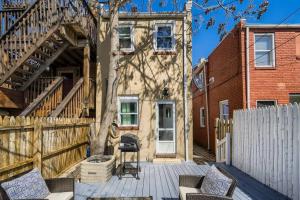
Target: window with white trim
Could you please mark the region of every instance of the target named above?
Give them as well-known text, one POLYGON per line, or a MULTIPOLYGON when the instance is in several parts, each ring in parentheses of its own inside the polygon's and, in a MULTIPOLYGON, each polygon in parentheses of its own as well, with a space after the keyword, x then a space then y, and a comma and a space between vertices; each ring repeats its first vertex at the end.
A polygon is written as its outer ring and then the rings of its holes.
POLYGON ((202 107, 200 109, 200 127, 203 127, 201 128, 205 127, 205 109, 206 108, 202 107))
POLYGON ((257 103, 257 108, 262 108, 266 107, 275 106, 276 105, 276 101, 274 100, 257 100, 256 105, 257 103))
POLYGON ((155 49, 156 50, 168 51, 173 50, 175 49, 175 45, 174 30, 174 24, 172 23, 167 23, 163 24, 156 24, 155 27, 155 49))
POLYGON ((227 120, 229 119, 229 101, 227 100, 223 100, 225 101, 220 101, 219 104, 219 108, 220 110, 219 115, 220 119, 227 120))
POLYGON ((118 115, 119 119, 119 125, 122 126, 138 126, 138 97, 135 97, 125 96, 123 97, 119 97, 118 115))
POLYGON ((133 29, 132 25, 119 25, 118 29, 119 37, 119 42, 120 50, 127 51, 132 51, 134 50, 133 39, 133 33, 132 29, 133 29))
POLYGON ((274 38, 274 34, 272 33, 255 33, 257 34, 254 34, 255 45, 254 43, 255 49, 255 66, 258 67, 274 67, 275 65, 275 61, 274 38))

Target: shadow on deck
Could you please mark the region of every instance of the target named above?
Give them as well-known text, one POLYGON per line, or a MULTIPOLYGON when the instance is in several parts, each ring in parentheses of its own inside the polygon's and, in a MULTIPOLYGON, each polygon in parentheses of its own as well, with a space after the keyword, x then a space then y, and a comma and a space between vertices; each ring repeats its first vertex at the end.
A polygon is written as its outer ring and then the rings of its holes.
POLYGON ((224 169, 231 174, 237 179, 239 189, 240 189, 251 198, 253 199, 270 200, 275 200, 290 199, 267 186, 259 182, 250 176, 246 174, 238 169, 232 166, 229 166, 222 163, 208 163, 210 164, 214 164, 224 169))
MULTIPOLYGON (((141 166, 140 180, 137 180, 130 175, 126 175, 126 178, 119 180, 117 176, 113 176, 107 183, 100 184, 92 184, 76 183, 75 193, 75 200, 82 200, 88 197, 145 197, 152 196, 154 200, 167 199, 178 199, 178 195, 179 175, 189 174, 192 175, 204 175, 209 168, 209 165, 198 165, 193 162, 184 162, 180 164, 155 164, 143 162, 141 166)), ((221 166, 227 170, 235 176, 239 182, 238 186, 234 193, 234 199, 287 199, 286 197, 267 187, 233 167, 229 167, 221 164, 221 166)))

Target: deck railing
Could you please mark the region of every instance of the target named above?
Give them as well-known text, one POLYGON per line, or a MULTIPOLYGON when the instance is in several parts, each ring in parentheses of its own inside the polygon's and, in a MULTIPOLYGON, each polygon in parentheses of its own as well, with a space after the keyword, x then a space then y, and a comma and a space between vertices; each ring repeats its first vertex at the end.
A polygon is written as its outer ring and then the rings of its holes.
POLYGON ((38 97, 34 99, 34 101, 19 115, 22 116, 31 116, 42 117, 46 117, 50 115, 52 111, 54 111, 61 102, 63 97, 63 77, 57 77, 38 97))
POLYGON ((26 60, 25 58, 32 54, 36 48, 40 46, 40 38, 45 37, 45 35, 50 35, 54 33, 61 24, 78 24, 88 39, 94 44, 96 43, 96 20, 90 10, 85 0, 75 0, 71 1, 67 0, 38 0, 31 5, 6 33, 1 36, 0 41, 0 50, 1 54, 0 60, 3 60, 6 54, 8 57, 8 61, 6 65, 2 62, 0 64, 0 72, 4 74, 5 72, 10 70, 14 66, 22 65, 26 60))
POLYGON ((5 117, 0 117, 0 181, 27 171, 35 167, 40 169, 44 178, 51 178, 56 177, 63 173, 66 170, 82 160, 86 157, 86 149, 88 142, 88 134, 90 130, 90 126, 95 120, 82 118, 78 119, 56 118, 7 117, 5 117))

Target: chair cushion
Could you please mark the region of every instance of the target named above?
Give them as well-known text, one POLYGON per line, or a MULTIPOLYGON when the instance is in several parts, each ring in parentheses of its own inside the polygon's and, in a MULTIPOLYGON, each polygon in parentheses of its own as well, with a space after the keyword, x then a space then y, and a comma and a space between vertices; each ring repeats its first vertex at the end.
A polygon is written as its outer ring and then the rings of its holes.
POLYGON ((38 169, 33 169, 33 170, 26 174, 20 177, 7 182, 2 183, 1 185, 10 199, 42 199, 49 195, 50 193, 48 188, 41 174, 38 169))
POLYGON ((186 194, 191 193, 200 193, 200 189, 196 188, 184 187, 179 187, 180 197, 181 200, 186 200, 186 194))
POLYGON ((51 200, 71 200, 73 196, 73 192, 63 192, 61 193, 49 193, 51 194, 47 196, 46 199, 51 200))
POLYGON ((208 171, 204 178, 200 189, 202 193, 210 194, 215 195, 226 196, 227 193, 233 181, 221 172, 213 165, 208 171))

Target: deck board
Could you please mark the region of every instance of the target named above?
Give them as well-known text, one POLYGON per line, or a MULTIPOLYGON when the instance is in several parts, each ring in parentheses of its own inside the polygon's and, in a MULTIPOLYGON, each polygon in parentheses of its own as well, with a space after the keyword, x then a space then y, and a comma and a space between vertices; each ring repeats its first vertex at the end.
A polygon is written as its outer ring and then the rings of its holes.
MULTIPOLYGON (((136 180, 132 175, 128 175, 120 180, 117 176, 113 176, 110 181, 105 184, 90 184, 76 183, 75 196, 75 200, 83 200, 89 197, 143 197, 152 196, 154 200, 165 199, 178 199, 178 195, 179 175, 185 174, 198 175, 204 175, 209 168, 209 165, 197 165, 193 162, 186 162, 188 163, 176 164, 162 164, 142 163, 141 165, 140 180, 136 180)), ((251 178, 235 168, 222 166, 238 179, 239 183, 238 187, 235 191, 233 197, 235 199, 245 200, 252 199, 287 199, 285 196, 281 195, 273 190, 251 178)))

